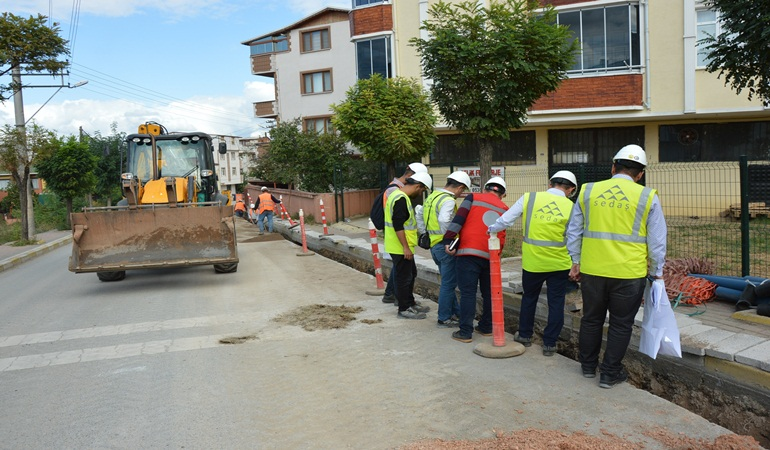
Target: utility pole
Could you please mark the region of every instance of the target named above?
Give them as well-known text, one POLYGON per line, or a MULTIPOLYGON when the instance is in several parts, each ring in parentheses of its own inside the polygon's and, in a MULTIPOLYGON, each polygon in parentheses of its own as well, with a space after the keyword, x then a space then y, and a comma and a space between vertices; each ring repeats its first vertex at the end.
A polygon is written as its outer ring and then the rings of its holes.
MULTIPOLYGON (((20 65, 16 65, 12 70, 12 80, 15 87, 14 98, 14 106, 16 127, 22 142, 18 145, 17 154, 19 158, 18 173, 22 179, 26 168, 24 162, 28 156, 24 112, 20 65)), ((22 219, 27 218, 26 222, 22 220, 22 225, 27 231, 27 240, 34 240, 36 233, 32 190, 31 173, 26 178, 26 205, 19 205, 26 208, 26 214, 22 215, 22 219)))

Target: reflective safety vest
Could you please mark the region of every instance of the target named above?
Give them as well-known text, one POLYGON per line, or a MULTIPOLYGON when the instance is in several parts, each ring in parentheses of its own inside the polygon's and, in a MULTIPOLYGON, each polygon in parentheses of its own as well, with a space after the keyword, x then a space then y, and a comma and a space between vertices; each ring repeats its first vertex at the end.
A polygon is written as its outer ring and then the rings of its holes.
POLYGON ((417 225, 414 211, 412 207, 410 198, 402 190, 398 189, 389 195, 384 212, 385 216, 384 240, 385 246, 385 252, 392 254, 404 254, 403 246, 397 236, 392 221, 393 207, 396 201, 402 197, 406 199, 409 217, 404 224, 404 230, 408 245, 413 253, 418 240, 417 225))
POLYGON ((260 194, 258 198, 259 198, 259 204, 258 213, 260 214, 265 210, 269 211, 273 211, 275 207, 275 204, 272 199, 272 194, 265 192, 267 193, 260 194))
MULTIPOLYGON (((487 232, 489 226, 495 223, 500 216, 507 211, 508 207, 496 194, 490 193, 474 193, 472 203, 464 225, 461 227, 461 237, 456 255, 459 256, 475 256, 490 259, 488 243, 489 236, 487 232)), ((501 252, 505 241, 506 231, 499 231, 497 235, 500 240, 501 252)))
POLYGON ((565 197, 547 192, 534 192, 523 195, 523 214, 522 225, 523 231, 522 254, 522 268, 528 272, 543 273, 570 269, 572 264, 566 248, 566 228, 574 203, 565 197))
POLYGON ((246 209, 245 204, 241 201, 240 200, 236 202, 234 209, 236 211, 244 211, 245 213, 246 209))
MULTIPOLYGON (((435 191, 428 196, 424 203, 423 214, 426 231, 430 237, 430 246, 434 246, 442 241, 444 232, 441 231, 438 219, 439 213, 442 207, 445 203, 450 201, 454 203, 454 197, 451 193, 435 191)), ((457 210, 456 202, 453 209, 457 210)))
POLYGON ((584 216, 584 227, 581 252, 580 271, 590 275, 621 279, 644 278, 647 274, 647 220, 656 191, 623 178, 614 178, 604 181, 585 184, 579 200, 584 216))

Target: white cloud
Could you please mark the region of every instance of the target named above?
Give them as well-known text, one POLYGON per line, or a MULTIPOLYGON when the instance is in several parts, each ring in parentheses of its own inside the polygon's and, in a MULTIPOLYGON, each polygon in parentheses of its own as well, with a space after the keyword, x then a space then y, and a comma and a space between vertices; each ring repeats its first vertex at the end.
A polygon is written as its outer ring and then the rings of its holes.
MULTIPOLYGON (((190 98, 184 101, 171 101, 154 105, 149 105, 136 101, 114 99, 110 100, 78 99, 47 104, 41 108, 42 103, 24 103, 25 119, 29 119, 34 114, 33 120, 39 125, 54 131, 59 135, 78 135, 80 126, 91 135, 98 130, 104 135, 110 133, 111 124, 116 122, 119 131, 130 133, 135 131, 138 125, 147 121, 155 121, 161 123, 170 131, 202 131, 212 134, 220 134, 242 136, 264 135, 266 121, 254 117, 253 102, 266 101, 275 99, 273 84, 257 81, 244 83, 242 95, 218 97, 200 96, 190 98)), ((0 123, 15 124, 14 104, 11 99, 0 106, 0 123)))

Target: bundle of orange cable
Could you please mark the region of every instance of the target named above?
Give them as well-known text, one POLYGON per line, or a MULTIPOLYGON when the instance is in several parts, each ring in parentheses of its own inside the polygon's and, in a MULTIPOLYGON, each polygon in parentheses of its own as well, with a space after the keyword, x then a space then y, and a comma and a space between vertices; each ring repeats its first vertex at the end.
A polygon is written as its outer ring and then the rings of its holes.
POLYGON ((685 258, 666 261, 664 268, 664 279, 667 293, 670 298, 679 298, 680 303, 696 305, 711 300, 715 297, 716 284, 702 278, 687 276, 688 273, 712 274, 714 266, 712 262, 701 258, 685 258))

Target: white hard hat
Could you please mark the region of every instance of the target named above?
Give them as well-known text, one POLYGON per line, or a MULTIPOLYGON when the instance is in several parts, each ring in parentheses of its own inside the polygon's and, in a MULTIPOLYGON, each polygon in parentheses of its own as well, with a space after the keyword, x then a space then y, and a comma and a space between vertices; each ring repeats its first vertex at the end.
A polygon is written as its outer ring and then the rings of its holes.
POLYGON ((464 171, 456 171, 448 175, 447 180, 453 180, 462 184, 465 185, 468 190, 471 190, 471 180, 469 175, 464 171))
POLYGON ((564 170, 555 173, 549 180, 553 180, 559 178, 566 180, 572 183, 572 185, 576 187, 577 183, 575 175, 570 171, 564 170))
POLYGON ((428 171, 427 167, 423 164, 418 162, 413 162, 415 163, 412 163, 407 166, 410 171, 417 173, 427 173, 428 171))
POLYGON ((424 185, 429 189, 433 188, 432 187, 432 179, 430 175, 426 172, 418 172, 409 177, 409 179, 416 181, 424 185))
POLYGON ((645 151, 639 146, 634 144, 630 144, 625 146, 619 150, 617 154, 614 156, 613 161, 614 162, 618 160, 626 160, 638 163, 646 167, 647 165, 647 160, 645 151))
POLYGON ((491 184, 500 185, 503 189, 503 193, 507 190, 507 186, 504 180, 500 177, 491 177, 485 184, 485 189, 489 189, 486 187, 491 184))
POLYGON ((269 189, 265 186, 262 186, 261 189, 261 191, 266 191, 269 189))

